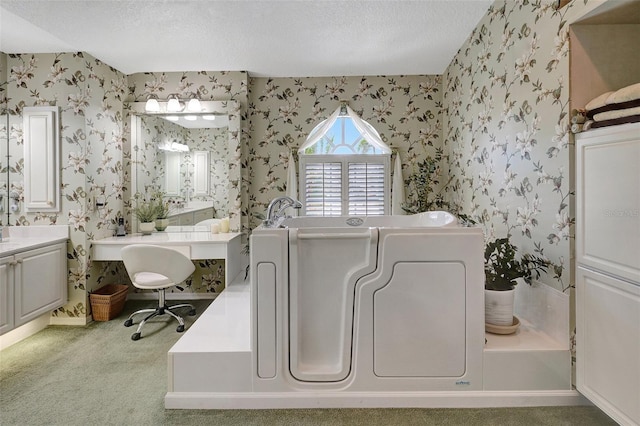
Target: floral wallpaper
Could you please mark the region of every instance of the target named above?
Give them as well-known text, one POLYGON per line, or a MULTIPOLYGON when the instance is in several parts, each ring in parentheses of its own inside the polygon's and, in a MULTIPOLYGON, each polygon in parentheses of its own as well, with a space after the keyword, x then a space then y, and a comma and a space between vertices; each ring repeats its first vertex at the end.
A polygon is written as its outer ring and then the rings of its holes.
MULTIPOLYGON (((400 155, 405 181, 415 171, 417 163, 427 157, 435 157, 441 148, 442 128, 442 107, 441 76, 392 76, 305 78, 251 78, 249 100, 250 141, 248 161, 250 229, 256 227, 264 217, 267 206, 272 199, 285 193, 288 161, 289 154, 303 144, 309 132, 338 108, 342 99, 347 100, 350 107, 379 132, 383 140, 400 155)), ((438 167, 434 175, 441 176, 442 168, 438 167)), ((440 179, 436 178, 436 185, 442 185, 440 179)))
MULTIPOLYGON (((118 217, 130 218, 131 146, 128 102, 145 100, 150 93, 164 100, 170 92, 186 96, 194 92, 201 100, 234 100, 238 105, 234 111, 242 125, 229 139, 235 141, 230 152, 240 168, 237 179, 232 179, 228 196, 241 211, 240 226, 245 232, 259 224, 270 200, 285 192, 288 153, 300 146, 313 126, 333 113, 342 99, 375 128, 401 158, 404 182, 409 185, 419 163, 428 158, 434 166, 435 194, 444 194, 451 210, 469 215, 485 228, 487 239, 511 234, 519 248, 547 257, 554 265, 542 281, 563 291, 573 285, 570 268, 572 224, 572 190, 569 181, 572 148, 568 134, 568 15, 585 7, 587 0, 575 0, 559 11, 551 7, 553 2, 497 0, 452 60, 444 75, 328 77, 320 78, 250 78, 247 72, 215 71, 123 74, 86 53, 28 54, 0 54, 0 104, 10 117, 0 127, 10 142, 9 162, 0 163, 0 186, 22 197, 22 107, 30 105, 59 105, 61 112, 63 210, 58 214, 19 213, 9 216, 11 225, 69 224, 72 233, 69 245, 69 303, 53 315, 83 319, 89 315, 88 292, 108 282, 126 281, 126 274, 120 262, 91 262, 90 240, 111 235, 118 217), (91 195, 104 195, 108 207, 95 212, 88 201, 91 195)), ((200 263, 195 277, 178 292, 217 292, 224 287, 221 262, 210 261, 200 263)), ((190 138, 196 145, 204 142, 203 134, 190 138)), ((410 190, 406 194, 409 204, 416 193, 410 190)))
POLYGON ((143 117, 141 120, 141 140, 138 146, 136 161, 132 160, 132 173, 136 172, 136 184, 137 188, 131 188, 132 192, 139 193, 144 197, 149 196, 163 189, 165 172, 163 152, 157 149, 158 144, 163 144, 167 141, 175 141, 179 143, 186 143, 184 132, 184 128, 158 117, 143 117))
POLYGON ((446 121, 444 139, 444 148, 452 180, 448 188, 448 196, 456 210, 467 214, 483 226, 488 240, 510 235, 519 249, 546 257, 553 265, 542 281, 564 292, 573 284, 570 261, 573 218, 570 209, 573 193, 570 183, 570 157, 572 153, 569 136, 568 46, 568 28, 566 14, 577 2, 557 11, 550 2, 497 0, 491 7, 453 59, 444 75, 443 99, 446 121))
POLYGON ((24 213, 22 209, 10 215, 10 224, 16 226, 66 224, 70 225, 70 241, 68 245, 68 280, 69 302, 52 314, 85 321, 88 315, 88 292, 98 287, 107 274, 112 273, 109 263, 93 269, 90 259, 90 240, 112 234, 117 216, 122 214, 122 196, 127 178, 123 165, 123 144, 125 133, 122 117, 123 103, 127 93, 127 79, 125 75, 88 54, 79 52, 52 54, 6 54, 6 106, 9 116, 9 162, 2 167, 9 170, 9 190, 23 200, 23 137, 21 111, 26 106, 48 105, 60 107, 61 145, 61 176, 62 210, 58 213, 24 213), (106 208, 96 212, 88 201, 90 195, 103 195, 108 204, 106 208))

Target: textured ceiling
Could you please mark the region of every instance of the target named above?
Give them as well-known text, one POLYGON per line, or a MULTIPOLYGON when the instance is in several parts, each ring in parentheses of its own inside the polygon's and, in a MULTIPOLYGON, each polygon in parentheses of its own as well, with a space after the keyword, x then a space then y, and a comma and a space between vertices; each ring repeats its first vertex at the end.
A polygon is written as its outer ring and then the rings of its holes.
POLYGON ((283 0, 154 0, 88 1, 70 0, 0 0, 0 50, 6 53, 40 53, 70 51, 85 51, 124 73, 172 71, 247 71, 254 76, 287 77, 355 75, 441 74, 491 4, 492 0, 454 0, 386 1, 344 0, 340 1, 310 0, 287 1, 283 0))

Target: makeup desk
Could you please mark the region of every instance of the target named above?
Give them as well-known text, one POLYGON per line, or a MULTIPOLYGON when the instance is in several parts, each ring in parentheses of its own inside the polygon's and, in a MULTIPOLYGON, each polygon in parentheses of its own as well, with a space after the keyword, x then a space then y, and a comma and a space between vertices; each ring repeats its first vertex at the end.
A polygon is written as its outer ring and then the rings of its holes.
POLYGON ((240 273, 242 262, 241 247, 242 233, 233 232, 213 234, 208 228, 189 226, 169 226, 165 232, 155 232, 149 235, 133 234, 120 237, 110 237, 92 241, 93 261, 122 261, 121 249, 127 245, 136 244, 149 244, 170 247, 183 253, 191 259, 225 259, 225 282, 227 286, 240 273))

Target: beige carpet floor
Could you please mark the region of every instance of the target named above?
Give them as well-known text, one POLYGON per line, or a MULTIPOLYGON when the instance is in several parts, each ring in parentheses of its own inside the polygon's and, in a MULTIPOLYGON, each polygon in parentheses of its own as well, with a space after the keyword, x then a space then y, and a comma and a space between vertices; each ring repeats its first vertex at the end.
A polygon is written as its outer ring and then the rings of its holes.
MULTIPOLYGON (((294 410, 165 410, 163 400, 167 387, 167 351, 181 335, 175 332, 176 322, 161 318, 144 327, 142 340, 135 342, 130 339, 135 327, 125 328, 122 324, 129 312, 148 306, 150 302, 128 301, 121 317, 108 322, 95 322, 85 327, 52 326, 0 352, 0 426, 64 425, 355 425, 616 425, 613 421, 594 406, 521 408, 449 409, 316 409, 294 410)), ((199 314, 207 307, 208 301, 196 301, 199 314)), ((185 317, 187 329, 195 317, 185 317)))

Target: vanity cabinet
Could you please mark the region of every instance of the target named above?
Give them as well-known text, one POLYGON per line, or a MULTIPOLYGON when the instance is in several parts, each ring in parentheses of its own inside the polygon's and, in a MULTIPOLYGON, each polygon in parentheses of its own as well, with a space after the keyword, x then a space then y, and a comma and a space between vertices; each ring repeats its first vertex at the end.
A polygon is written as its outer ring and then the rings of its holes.
POLYGON ((193 218, 194 224, 194 225, 204 220, 211 219, 213 218, 213 208, 209 208, 202 210, 196 211, 193 213, 194 219, 193 218))
POLYGON ((0 314, 0 334, 3 334, 65 304, 67 300, 66 257, 66 243, 58 243, 45 247, 29 250, 0 258, 0 294, 2 303, 0 314))
POLYGON ((213 218, 214 210, 211 206, 207 208, 194 211, 177 214, 169 217, 169 226, 192 226, 204 220, 213 218))
POLYGON ((13 275, 11 274, 12 268, 11 264, 14 260, 12 255, 7 257, 0 258, 0 335, 14 328, 14 318, 13 275))

